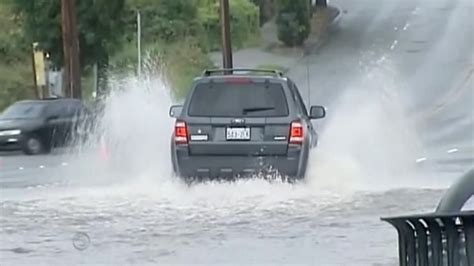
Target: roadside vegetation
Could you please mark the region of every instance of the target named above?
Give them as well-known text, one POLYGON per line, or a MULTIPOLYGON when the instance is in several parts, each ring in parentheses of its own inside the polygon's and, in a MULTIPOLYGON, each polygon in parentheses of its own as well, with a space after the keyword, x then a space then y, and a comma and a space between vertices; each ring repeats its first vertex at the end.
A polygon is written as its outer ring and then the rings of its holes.
MULTIPOLYGON (((185 94, 193 77, 200 74, 205 67, 213 67, 207 53, 220 50, 221 36, 219 14, 219 0, 104 0, 100 1, 88 0, 76 0, 77 19, 79 32, 83 98, 87 99, 91 97, 95 85, 102 91, 107 87, 107 73, 129 73, 137 69, 137 10, 141 15, 142 47, 142 62, 161 68, 172 87, 176 97, 181 97, 185 94), (95 65, 98 70, 98 85, 94 84, 93 71, 95 65)), ((60 7, 60 0, 2 0, 0 4, 0 110, 16 100, 35 97, 33 78, 31 47, 33 42, 38 42, 40 48, 49 53, 52 66, 61 67, 63 62, 60 7)), ((232 45, 236 49, 258 45, 260 41, 260 26, 275 17, 278 25, 278 38, 288 46, 300 45, 309 34, 309 2, 305 0, 294 1, 284 0, 230 0, 232 45), (297 19, 295 23, 283 19, 287 13, 295 13, 297 19)))
POLYGON ((24 44, 20 27, 7 2, 3 1, 0 4, 0 110, 2 110, 10 103, 20 99, 29 98, 34 97, 33 82, 33 74, 31 63, 31 57, 27 52, 27 45, 24 44))
POLYGON ((276 21, 278 32, 278 39, 284 43, 285 45, 290 47, 302 45, 309 35, 311 30, 310 19, 310 3, 307 1, 278 0, 278 11, 276 21))

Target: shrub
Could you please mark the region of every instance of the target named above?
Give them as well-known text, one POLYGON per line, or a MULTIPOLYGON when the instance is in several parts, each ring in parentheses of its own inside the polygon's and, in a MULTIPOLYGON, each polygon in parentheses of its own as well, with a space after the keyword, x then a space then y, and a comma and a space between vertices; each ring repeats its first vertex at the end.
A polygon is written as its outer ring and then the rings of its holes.
POLYGON ((163 60, 165 65, 164 72, 170 83, 175 97, 179 99, 185 97, 190 88, 191 82, 196 76, 200 75, 205 68, 209 68, 212 64, 207 54, 202 49, 196 39, 192 38, 188 38, 178 43, 167 46, 169 47, 164 51, 163 60))
POLYGON ((276 21, 278 32, 278 39, 286 45, 291 47, 296 46, 302 45, 309 35, 310 31, 310 12, 307 0, 279 0, 277 4, 278 4, 278 12, 276 21))
MULTIPOLYGON (((258 36, 259 30, 259 10, 257 6, 248 0, 234 0, 229 1, 231 34, 233 48, 240 48, 246 45, 258 36)), ((221 46, 221 37, 220 16, 219 1, 215 0, 211 0, 207 1, 200 1, 198 14, 199 20, 206 33, 208 46, 212 50, 218 50, 221 46)))

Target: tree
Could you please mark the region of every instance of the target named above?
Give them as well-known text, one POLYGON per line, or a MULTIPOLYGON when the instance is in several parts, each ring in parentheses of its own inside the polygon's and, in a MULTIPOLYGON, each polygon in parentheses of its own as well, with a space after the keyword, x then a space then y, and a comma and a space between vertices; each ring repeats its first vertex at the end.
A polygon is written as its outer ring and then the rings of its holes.
POLYGON ((310 31, 310 12, 307 0, 279 0, 277 4, 278 4, 278 12, 276 22, 278 30, 278 38, 286 45, 291 47, 299 45, 302 45, 309 35, 310 31))
MULTIPOLYGON (((98 64, 99 74, 99 80, 104 81, 106 77, 105 73, 108 66, 109 57, 119 46, 124 35, 125 19, 125 0, 103 0, 99 1, 91 0, 81 0, 76 2, 77 21, 79 34, 81 68, 83 69, 96 63, 98 64)), ((57 67, 63 67, 63 52, 62 43, 60 1, 56 0, 12 0, 16 12, 23 20, 23 31, 25 39, 28 43, 39 42, 39 47, 46 51, 50 54, 53 65, 57 67)), ((100 87, 106 86, 103 82, 100 87)))
POLYGON ((327 0, 316 0, 316 6, 326 7, 327 5, 327 0))
MULTIPOLYGON (((188 36, 195 36, 199 30, 197 1, 181 0, 127 0, 127 9, 132 10, 140 10, 142 19, 142 37, 144 41, 158 41, 173 42, 188 36)), ((134 20, 134 17, 128 19, 128 25, 136 26, 130 19, 134 20)), ((135 29, 129 29, 127 30, 130 38, 130 32, 133 36, 135 29)))
MULTIPOLYGON (((255 36, 258 35, 259 23, 259 11, 257 6, 252 2, 248 0, 229 0, 229 5, 232 46, 238 48, 242 47, 255 36)), ((205 30, 208 36, 208 44, 211 50, 220 49, 221 41, 221 30, 219 4, 219 0, 202 0, 199 4, 199 19, 205 30)))
POLYGON ((5 0, 0 2, 0 85, 0 112, 6 107, 17 100, 35 97, 35 92, 33 84, 33 76, 31 62, 31 52, 30 54, 31 45, 24 45, 21 22, 17 18, 11 9, 10 0, 5 0))
POLYGON ((259 7, 260 25, 262 25, 271 20, 273 16, 275 11, 274 4, 275 0, 252 0, 252 1, 255 5, 259 7))

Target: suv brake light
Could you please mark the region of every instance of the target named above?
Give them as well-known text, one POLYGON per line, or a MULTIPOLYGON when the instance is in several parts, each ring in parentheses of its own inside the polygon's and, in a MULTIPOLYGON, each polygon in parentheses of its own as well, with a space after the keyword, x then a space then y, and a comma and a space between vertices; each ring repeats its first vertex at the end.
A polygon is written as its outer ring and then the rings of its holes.
POLYGON ((290 132, 290 136, 289 140, 290 144, 302 144, 304 139, 303 124, 300 122, 292 122, 291 125, 290 132))
POLYGON ((176 145, 177 144, 187 144, 188 142, 187 126, 185 122, 179 121, 177 121, 175 125, 175 137, 174 137, 176 145))

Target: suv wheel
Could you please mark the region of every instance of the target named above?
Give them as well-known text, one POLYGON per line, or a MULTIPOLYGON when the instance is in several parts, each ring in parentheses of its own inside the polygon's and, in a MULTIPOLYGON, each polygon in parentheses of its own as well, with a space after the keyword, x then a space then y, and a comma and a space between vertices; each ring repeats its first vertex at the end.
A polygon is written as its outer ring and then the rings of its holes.
POLYGON ((48 150, 45 144, 39 137, 34 135, 30 135, 25 138, 23 146, 23 150, 25 154, 31 155, 35 155, 40 154, 46 152, 48 152, 49 148, 48 150))

